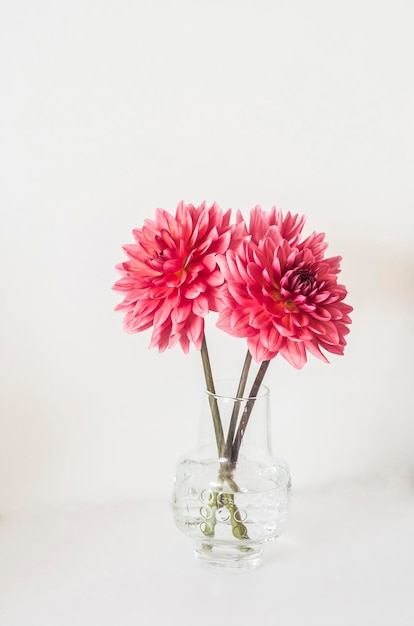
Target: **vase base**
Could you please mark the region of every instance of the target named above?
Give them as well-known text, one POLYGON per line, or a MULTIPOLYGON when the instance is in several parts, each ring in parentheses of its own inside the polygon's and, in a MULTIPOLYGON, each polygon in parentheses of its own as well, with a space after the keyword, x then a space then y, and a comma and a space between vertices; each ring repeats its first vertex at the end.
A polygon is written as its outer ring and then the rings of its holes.
POLYGON ((201 563, 205 567, 212 570, 233 573, 242 573, 249 572, 257 568, 261 563, 263 559, 263 546, 238 546, 223 544, 216 544, 202 543, 195 548, 195 556, 201 563))

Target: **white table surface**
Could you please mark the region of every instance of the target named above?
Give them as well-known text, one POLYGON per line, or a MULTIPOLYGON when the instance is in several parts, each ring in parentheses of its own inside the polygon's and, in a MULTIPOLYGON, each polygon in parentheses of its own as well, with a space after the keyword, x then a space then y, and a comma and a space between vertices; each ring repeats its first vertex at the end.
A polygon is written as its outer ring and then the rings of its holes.
POLYGON ((263 565, 254 572, 233 575, 208 571, 194 559, 191 542, 175 528, 168 502, 122 503, 26 516, 3 517, 0 522, 0 626, 147 626, 178 624, 184 626, 296 625, 301 626, 414 626, 414 488, 406 481, 384 486, 380 481, 364 481, 295 493, 292 500, 290 525, 284 537, 267 546, 263 565))

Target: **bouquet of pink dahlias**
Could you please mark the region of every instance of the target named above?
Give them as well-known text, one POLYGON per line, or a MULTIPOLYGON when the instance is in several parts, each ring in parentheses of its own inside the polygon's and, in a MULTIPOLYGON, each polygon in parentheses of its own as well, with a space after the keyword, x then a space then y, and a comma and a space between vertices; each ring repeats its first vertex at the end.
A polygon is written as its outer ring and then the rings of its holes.
MULTIPOLYGON (((132 230, 135 242, 122 247, 129 258, 115 267, 123 277, 114 284, 114 289, 125 296, 115 310, 125 312, 124 329, 132 334, 153 327, 150 347, 157 347, 160 352, 179 343, 186 354, 191 343, 201 352, 207 389, 214 394, 214 384, 204 330, 204 321, 209 311, 219 312, 217 327, 235 337, 246 338, 248 350, 240 379, 238 394, 244 390, 252 358, 261 364, 250 395, 255 396, 271 360, 279 354, 297 369, 307 362, 307 351, 327 362, 323 350, 340 355, 344 352, 352 307, 345 303, 346 288, 337 281, 341 257, 325 258, 326 243, 323 234, 313 233, 301 241, 305 217, 288 213, 284 217, 280 210, 273 208, 267 213, 257 206, 251 211, 248 227, 238 211, 235 223, 230 224, 231 210, 223 212, 216 202, 210 208, 204 203, 197 207, 181 201, 174 216, 165 210, 157 209, 154 220, 145 219, 143 227, 132 230)), ((212 406, 219 453, 231 452, 231 459, 236 460, 249 415, 244 415, 244 423, 225 440, 217 413, 212 406)))

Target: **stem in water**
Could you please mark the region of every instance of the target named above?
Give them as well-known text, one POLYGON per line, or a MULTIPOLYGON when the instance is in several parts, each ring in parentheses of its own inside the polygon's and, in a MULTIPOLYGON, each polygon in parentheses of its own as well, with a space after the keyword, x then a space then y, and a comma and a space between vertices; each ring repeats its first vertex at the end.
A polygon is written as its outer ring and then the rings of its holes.
POLYGON ((240 448, 243 438, 259 389, 269 365, 270 360, 262 362, 259 370, 249 394, 249 399, 247 402, 233 443, 231 460, 233 465, 237 462, 240 448))

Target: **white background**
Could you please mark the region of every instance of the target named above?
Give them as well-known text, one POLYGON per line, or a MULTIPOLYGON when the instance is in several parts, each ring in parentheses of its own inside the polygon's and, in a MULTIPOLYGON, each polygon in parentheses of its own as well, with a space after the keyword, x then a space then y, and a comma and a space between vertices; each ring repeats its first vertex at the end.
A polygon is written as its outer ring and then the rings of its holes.
MULTIPOLYGON (((160 206, 173 212, 180 199, 196 204, 216 201, 224 208, 240 209, 246 214, 256 204, 307 214, 307 231, 326 231, 330 254, 343 256, 342 280, 349 289, 348 301, 355 309, 346 354, 326 365, 313 358, 299 373, 281 359, 275 359, 267 376, 273 399, 273 435, 275 450, 289 461, 296 490, 361 476, 387 477, 394 472, 408 481, 414 467, 413 374, 414 229, 413 152, 414 91, 412 82, 414 6, 410 0, 291 1, 265 0, 153 1, 99 0, 17 0, 0 5, 1 114, 0 118, 1 192, 0 510, 2 514, 146 498, 168 498, 176 458, 195 442, 202 377, 199 353, 183 354, 178 347, 163 354, 148 350, 149 334, 129 336, 121 330, 122 317, 112 311, 121 298, 110 289, 117 277, 113 266, 125 258, 120 245, 133 241, 130 233, 160 206)), ((210 319, 207 330, 215 376, 238 376, 246 346, 221 334, 210 319)))

